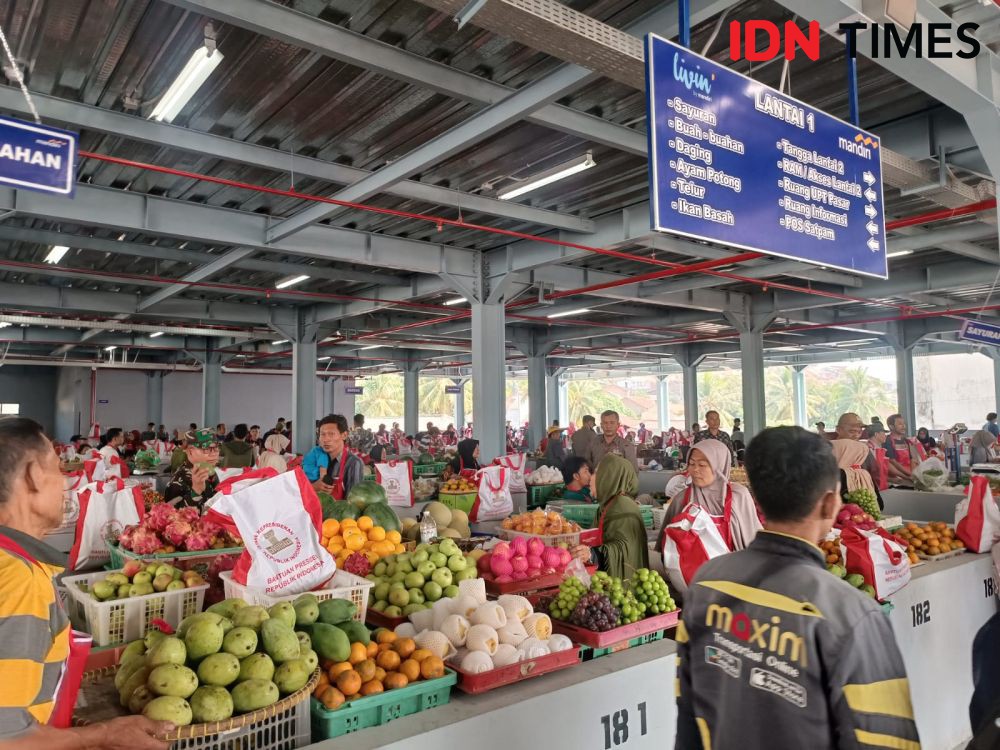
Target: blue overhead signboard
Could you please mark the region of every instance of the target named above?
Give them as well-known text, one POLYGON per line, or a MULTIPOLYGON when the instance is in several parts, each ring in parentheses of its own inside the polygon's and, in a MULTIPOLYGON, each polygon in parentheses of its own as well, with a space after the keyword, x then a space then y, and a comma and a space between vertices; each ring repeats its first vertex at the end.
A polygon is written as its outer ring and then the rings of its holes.
POLYGON ((345 386, 344 390, 345 394, 352 395, 363 395, 363 387, 359 386, 345 386))
POLYGON ((997 346, 1000 346, 1000 326, 984 323, 980 321, 965 320, 962 325, 959 334, 959 338, 970 341, 997 346))
POLYGON ((72 197, 75 185, 74 174, 78 135, 72 132, 0 116, 0 185, 72 197))
POLYGON ((880 143, 877 137, 655 35, 646 36, 647 95, 651 191, 652 229, 881 278, 887 277, 880 143))
POLYGON ((445 394, 458 394, 462 393, 462 386, 455 385, 453 386, 445 386, 445 394))

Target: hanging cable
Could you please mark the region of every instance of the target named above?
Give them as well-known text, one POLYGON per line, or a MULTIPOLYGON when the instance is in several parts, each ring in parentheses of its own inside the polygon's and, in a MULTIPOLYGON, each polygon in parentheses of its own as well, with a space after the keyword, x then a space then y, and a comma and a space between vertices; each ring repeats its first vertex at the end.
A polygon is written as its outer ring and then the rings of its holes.
POLYGON ((21 91, 25 98, 34 119, 35 123, 41 125, 42 121, 34 102, 26 85, 24 79, 22 72, 13 54, 3 30, 2 25, 0 25, 0 41, 10 64, 12 73, 19 86, 21 91))

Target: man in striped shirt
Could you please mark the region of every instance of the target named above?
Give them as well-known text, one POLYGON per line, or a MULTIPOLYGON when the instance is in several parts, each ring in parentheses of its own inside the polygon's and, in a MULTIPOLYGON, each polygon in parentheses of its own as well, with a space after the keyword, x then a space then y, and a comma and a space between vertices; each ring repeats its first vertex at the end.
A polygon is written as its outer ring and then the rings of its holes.
POLYGON ((55 709, 70 648, 69 622, 56 596, 52 578, 62 572, 65 557, 41 541, 46 533, 61 525, 63 513, 63 480, 52 444, 35 421, 23 418, 0 418, 0 750, 81 750, 98 747, 125 750, 166 750, 169 744, 155 739, 154 735, 169 732, 173 727, 138 716, 122 718, 84 728, 56 729, 48 725, 55 709))

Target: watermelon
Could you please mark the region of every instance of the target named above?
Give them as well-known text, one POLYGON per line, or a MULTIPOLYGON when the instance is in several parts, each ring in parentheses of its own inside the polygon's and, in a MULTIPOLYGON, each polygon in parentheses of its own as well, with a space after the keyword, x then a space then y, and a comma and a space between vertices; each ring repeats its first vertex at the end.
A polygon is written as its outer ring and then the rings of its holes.
POLYGON ((318 495, 321 505, 324 520, 333 519, 340 521, 348 517, 356 519, 361 515, 360 509, 353 504, 345 501, 336 501, 329 493, 319 492, 318 495))
POLYGON ((351 488, 347 495, 346 499, 348 503, 353 505, 360 510, 371 504, 376 503, 387 504, 387 497, 384 489, 377 482, 362 481, 351 488))
POLYGON ((372 519, 375 525, 383 527, 387 531, 399 531, 401 527, 400 520, 392 508, 383 502, 371 503, 364 508, 360 514, 368 516, 372 519))
POLYGON ((429 453, 425 452, 421 453, 417 461, 418 465, 429 465, 435 463, 435 458, 429 453))

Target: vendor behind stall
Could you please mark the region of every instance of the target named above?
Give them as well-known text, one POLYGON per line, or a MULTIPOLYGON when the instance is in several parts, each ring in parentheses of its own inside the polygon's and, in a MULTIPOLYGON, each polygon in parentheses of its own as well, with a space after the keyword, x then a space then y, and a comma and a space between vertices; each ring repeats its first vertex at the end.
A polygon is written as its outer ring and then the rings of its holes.
POLYGON ((457 457, 450 462, 447 468, 450 470, 449 476, 459 474, 463 471, 477 471, 481 466, 478 460, 480 454, 479 441, 471 438, 459 442, 457 446, 457 457))
POLYGON ((565 486, 562 493, 562 500, 588 503, 592 501, 590 486, 592 473, 590 465, 585 458, 581 456, 572 455, 565 458, 562 464, 562 469, 565 486))
POLYGON ((216 431, 210 428, 202 428, 186 434, 185 460, 173 475, 164 492, 164 501, 178 507, 196 507, 201 513, 205 503, 214 495, 219 481, 215 469, 220 457, 220 452, 216 431))
POLYGON ((634 499, 638 492, 638 475, 630 461, 616 454, 607 454, 599 464, 591 480, 591 491, 598 501, 597 526, 599 533, 599 545, 592 547, 579 545, 571 551, 575 557, 586 563, 596 562, 600 570, 615 578, 631 578, 635 571, 649 566, 647 535, 639 506, 634 499))
POLYGON ((63 520, 63 479, 52 445, 39 424, 27 418, 0 418, 0 747, 4 750, 88 750, 93 747, 114 750, 166 750, 170 743, 158 741, 152 735, 173 731, 173 726, 137 715, 69 730, 69 724, 80 683, 63 675, 69 661, 86 658, 87 649, 73 642, 68 619, 57 599, 53 579, 65 566, 65 556, 43 543, 44 536, 60 526, 63 520))
POLYGON ((913 487, 912 471, 920 462, 926 459, 926 454, 922 445, 916 439, 907 437, 907 426, 903 417, 899 413, 887 417, 887 424, 890 432, 886 445, 886 453, 890 466, 890 484, 908 487, 913 487))
POLYGON ((970 465, 991 463, 995 463, 995 454, 997 442, 997 437, 990 431, 984 429, 975 433, 971 439, 970 444, 970 465))
POLYGON ((253 446, 247 439, 249 435, 249 429, 245 423, 240 423, 233 428, 232 439, 221 445, 221 463, 224 468, 250 468, 254 462, 254 455, 253 446))
POLYGON ((869 490, 875 497, 880 509, 884 508, 884 503, 873 477, 864 467, 871 452, 868 443, 854 440, 837 439, 829 441, 840 472, 841 499, 846 503, 851 502, 848 498, 849 493, 858 490, 869 490))
POLYGON ((349 450, 346 441, 349 434, 348 422, 344 416, 331 414, 323 418, 319 424, 319 445, 312 449, 305 457, 302 464, 303 470, 317 491, 329 494, 336 500, 343 500, 354 486, 363 480, 364 465, 361 459, 349 450))
POLYGON ((265 450, 260 454, 257 464, 257 468, 271 468, 280 473, 287 471, 287 462, 283 455, 291 443, 286 436, 276 433, 269 436, 264 444, 265 450))

